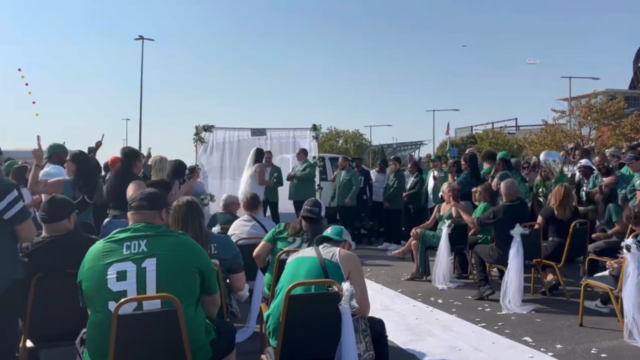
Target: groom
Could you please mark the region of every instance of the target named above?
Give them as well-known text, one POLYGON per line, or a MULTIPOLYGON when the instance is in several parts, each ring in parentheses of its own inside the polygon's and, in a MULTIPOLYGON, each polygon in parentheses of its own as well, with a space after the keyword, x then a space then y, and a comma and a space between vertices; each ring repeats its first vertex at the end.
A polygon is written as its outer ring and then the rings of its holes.
POLYGON ((265 153, 265 179, 268 181, 272 181, 271 184, 266 186, 264 194, 264 198, 262 202, 263 206, 263 214, 265 217, 268 209, 270 210, 272 220, 276 224, 280 224, 279 209, 279 199, 278 188, 283 186, 283 180, 281 168, 273 164, 273 153, 268 149, 265 153))
POLYGON ((289 195, 289 200, 292 200, 297 218, 299 217, 304 203, 308 199, 316 197, 316 182, 315 182, 317 166, 308 160, 308 153, 307 149, 302 148, 296 153, 296 157, 298 164, 288 175, 286 180, 290 182, 289 195))

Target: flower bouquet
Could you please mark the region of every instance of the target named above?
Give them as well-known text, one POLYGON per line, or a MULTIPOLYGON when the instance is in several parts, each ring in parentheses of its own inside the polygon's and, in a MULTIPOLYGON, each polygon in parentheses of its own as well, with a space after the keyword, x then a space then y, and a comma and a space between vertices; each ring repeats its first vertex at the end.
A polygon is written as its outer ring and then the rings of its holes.
POLYGON ((207 193, 200 196, 199 199, 203 207, 209 206, 211 203, 215 203, 216 199, 214 194, 208 193, 207 193))

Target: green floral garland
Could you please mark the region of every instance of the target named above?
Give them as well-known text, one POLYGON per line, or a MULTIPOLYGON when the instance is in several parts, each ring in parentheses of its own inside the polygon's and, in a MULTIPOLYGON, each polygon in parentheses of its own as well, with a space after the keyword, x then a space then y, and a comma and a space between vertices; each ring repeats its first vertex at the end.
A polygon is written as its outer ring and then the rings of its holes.
POLYGON ((203 134, 212 132, 215 127, 215 125, 197 125, 194 132, 193 139, 193 143, 197 145, 202 145, 206 144, 206 141, 203 134))

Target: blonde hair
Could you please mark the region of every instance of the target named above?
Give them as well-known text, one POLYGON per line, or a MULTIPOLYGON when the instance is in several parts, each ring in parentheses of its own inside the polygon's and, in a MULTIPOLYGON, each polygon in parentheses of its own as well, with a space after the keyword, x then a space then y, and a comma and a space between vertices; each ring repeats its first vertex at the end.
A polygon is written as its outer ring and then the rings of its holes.
POLYGON ((151 165, 151 180, 161 180, 168 179, 170 170, 169 161, 165 156, 157 155, 152 158, 150 163, 151 165))
POLYGON ((549 197, 548 204, 551 208, 552 207, 557 218, 563 220, 567 220, 571 218, 573 212, 573 208, 575 201, 575 197, 571 188, 568 184, 564 183, 560 183, 554 188, 549 197))

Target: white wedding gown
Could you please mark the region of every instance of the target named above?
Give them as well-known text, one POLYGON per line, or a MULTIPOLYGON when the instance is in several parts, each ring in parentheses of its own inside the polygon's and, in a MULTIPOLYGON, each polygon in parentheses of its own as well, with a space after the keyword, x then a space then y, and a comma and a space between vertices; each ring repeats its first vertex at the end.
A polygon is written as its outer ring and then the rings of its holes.
POLYGON ((240 190, 239 195, 242 199, 242 195, 246 190, 256 193, 262 201, 264 198, 265 185, 259 185, 258 183, 256 171, 258 166, 263 164, 255 164, 252 168, 249 177, 248 181, 244 188, 240 190))

